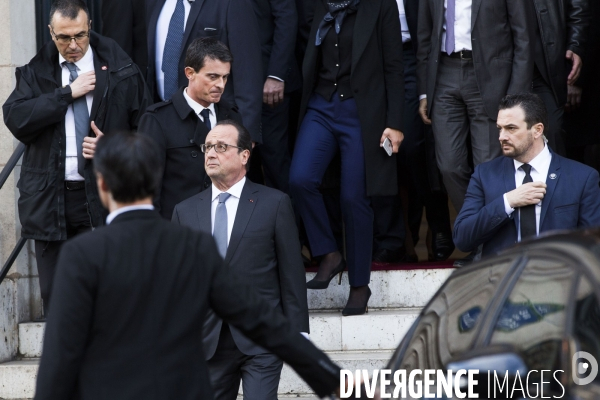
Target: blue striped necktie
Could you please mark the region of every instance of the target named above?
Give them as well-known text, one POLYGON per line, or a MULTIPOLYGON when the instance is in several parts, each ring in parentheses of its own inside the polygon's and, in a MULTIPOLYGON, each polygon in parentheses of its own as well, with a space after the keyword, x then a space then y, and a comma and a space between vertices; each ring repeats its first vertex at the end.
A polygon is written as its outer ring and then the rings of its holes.
MULTIPOLYGON (((77 152, 78 172, 83 178, 84 176, 85 159, 83 156, 83 149, 82 147, 84 139, 89 134, 90 124, 90 118, 87 104, 86 95, 84 95, 74 100, 73 105, 76 139, 77 152)), ((70 70, 70 83, 76 80, 78 76, 77 67, 74 63, 64 62, 64 65, 70 70)))
POLYGON ((161 69, 164 74, 164 100, 169 100, 178 88, 178 79, 179 73, 178 68, 180 55, 181 55, 185 21, 185 12, 183 0, 178 0, 170 21, 164 49, 161 69))

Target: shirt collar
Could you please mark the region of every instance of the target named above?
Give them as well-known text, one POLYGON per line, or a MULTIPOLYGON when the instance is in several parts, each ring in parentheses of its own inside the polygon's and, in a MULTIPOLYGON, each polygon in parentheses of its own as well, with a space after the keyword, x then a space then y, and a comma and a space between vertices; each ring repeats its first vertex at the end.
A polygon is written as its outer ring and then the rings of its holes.
MULTIPOLYGON (((74 63, 77 67, 79 71, 89 71, 94 70, 93 60, 94 62, 92 47, 88 45, 88 50, 81 59, 74 63)), ((62 68, 64 62, 68 62, 59 52, 59 64, 62 68)))
MULTIPOLYGON (((535 157, 528 163, 534 170, 538 172, 543 171, 545 166, 549 165, 551 160, 551 154, 547 145, 545 143, 543 150, 535 157)), ((513 158, 515 170, 518 170, 524 163, 518 161, 513 158)))
MULTIPOLYGON (((244 176, 243 178, 226 191, 228 193, 233 196, 237 198, 241 198, 241 194, 245 183, 246 181, 246 177, 244 176)), ((213 184, 212 185, 212 201, 213 201, 217 198, 219 194, 223 193, 213 184)))
POLYGON ((203 109, 208 108, 212 114, 212 115, 216 115, 214 103, 210 103, 208 107, 205 107, 198 103, 190 97, 187 93, 187 88, 185 88, 183 92, 184 97, 189 106, 190 106, 198 116, 203 109))
POLYGON ((106 221, 106 225, 109 225, 117 216, 126 212, 137 210, 153 210, 154 206, 150 204, 146 204, 142 205, 135 205, 122 207, 110 213, 107 217, 106 221))

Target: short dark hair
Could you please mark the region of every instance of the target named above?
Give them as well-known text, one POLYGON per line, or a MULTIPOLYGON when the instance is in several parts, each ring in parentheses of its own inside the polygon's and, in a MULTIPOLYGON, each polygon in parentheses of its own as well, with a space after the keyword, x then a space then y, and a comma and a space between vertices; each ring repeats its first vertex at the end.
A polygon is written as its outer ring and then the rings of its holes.
POLYGON ((499 110, 511 109, 517 106, 521 107, 523 109, 525 116, 525 121, 527 124, 527 129, 530 129, 534 124, 542 123, 546 131, 548 128, 548 120, 547 111, 544 103, 538 95, 532 93, 524 92, 523 93, 513 94, 505 96, 501 101, 499 105, 499 110))
POLYGON ((90 20, 90 16, 88 8, 85 2, 81 0, 54 0, 51 6, 49 14, 49 20, 51 24, 54 13, 59 12, 63 16, 72 20, 75 20, 78 16, 80 11, 82 10, 86 13, 88 22, 90 20))
POLYGON ((216 126, 225 125, 233 126, 237 130, 238 134, 237 146, 239 147, 238 154, 244 150, 248 150, 250 154, 248 161, 246 165, 246 170, 248 171, 250 167, 250 159, 252 152, 252 139, 247 129, 242 125, 235 121, 230 119, 218 121, 216 126))
POLYGON ((156 164, 156 160, 160 159, 160 154, 157 144, 151 139, 136 132, 116 132, 112 134, 103 136, 98 142, 94 157, 94 167, 96 172, 101 174, 115 201, 123 203, 128 203, 154 196, 156 192, 160 178, 160 169, 156 164))
POLYGON ((197 72, 204 67, 206 58, 213 60, 217 60, 223 63, 233 63, 233 56, 228 47, 223 43, 214 38, 206 37, 202 37, 194 40, 189 46, 186 52, 185 66, 193 68, 197 72))

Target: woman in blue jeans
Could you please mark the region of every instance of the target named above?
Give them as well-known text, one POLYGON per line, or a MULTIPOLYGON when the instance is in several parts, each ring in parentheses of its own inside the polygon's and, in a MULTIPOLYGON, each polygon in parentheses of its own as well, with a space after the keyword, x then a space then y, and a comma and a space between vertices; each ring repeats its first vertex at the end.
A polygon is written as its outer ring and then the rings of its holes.
POLYGON ((389 156, 381 146, 388 137, 396 154, 403 139, 402 124, 404 97, 401 32, 398 8, 395 0, 319 0, 316 5, 313 23, 303 64, 304 83, 300 118, 302 122, 296 144, 290 172, 290 191, 304 223, 313 256, 323 256, 316 277, 307 283, 308 289, 325 289, 333 277, 344 270, 347 265, 351 289, 343 315, 359 315, 365 313, 371 292, 369 288, 373 233, 373 214, 369 197, 396 195, 396 155, 389 156), (323 177, 331 161, 339 150, 341 158, 341 202, 346 244, 346 261, 343 257, 335 241, 319 188, 323 177))

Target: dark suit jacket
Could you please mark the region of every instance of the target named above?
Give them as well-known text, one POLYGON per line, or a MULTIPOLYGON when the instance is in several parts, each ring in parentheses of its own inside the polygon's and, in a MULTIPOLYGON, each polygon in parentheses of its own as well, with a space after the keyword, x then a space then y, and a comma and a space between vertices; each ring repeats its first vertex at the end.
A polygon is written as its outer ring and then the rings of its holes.
MULTIPOLYGON (((492 119, 497 119, 499 101, 507 94, 529 91, 531 87, 533 68, 533 48, 530 44, 534 36, 532 21, 536 21, 531 8, 524 0, 473 0, 472 8, 471 35, 474 67, 477 81, 487 114, 492 119)), ((430 116, 437 79, 437 73, 441 50, 444 16, 444 0, 421 0, 419 6, 417 67, 418 89, 420 94, 426 94, 428 101, 428 112, 430 116)))
MULTIPOLYGON (((247 179, 242 191, 225 259, 228 274, 238 276, 251 285, 258 295, 268 303, 273 309, 283 313, 298 332, 309 332, 307 298, 305 272, 301 257, 301 251, 293 211, 289 197, 280 191, 256 184, 247 179)), ((212 187, 176 205, 172 221, 212 235, 211 222, 211 209, 212 187)), ((217 346, 221 327, 221 320, 213 314, 208 317, 204 329, 204 344, 207 360, 213 356, 217 346)), ((244 354, 253 355, 264 353, 265 350, 257 346, 233 327, 232 335, 238 347, 244 354)))
MULTIPOLYGON (((209 130, 187 103, 183 95, 183 88, 179 88, 170 101, 158 103, 150 107, 140 120, 139 131, 153 138, 160 147, 162 158, 156 161, 163 172, 159 188, 155 197, 155 205, 163 217, 170 220, 175 206, 180 202, 202 191, 211 185, 205 173, 204 164, 204 155, 200 149, 200 145, 204 143, 209 130)), ((223 102, 215 104, 217 121, 228 119, 234 120, 241 124, 241 118, 236 108, 232 108, 223 102)))
MULTIPOLYGON (((184 34, 182 51, 179 62, 179 86, 185 86, 188 82, 184 72, 185 53, 190 43, 198 37, 214 37, 228 46, 234 57, 231 73, 222 100, 237 106, 243 119, 245 127, 249 130, 253 141, 262 143, 261 132, 262 93, 264 82, 258 28, 250 0, 195 0, 191 6, 184 34)), ((157 99, 155 67, 156 27, 159 16, 164 4, 164 0, 147 0, 148 51, 149 57, 147 81, 150 89, 157 99)))
MULTIPOLYGON (((477 166, 469 184, 464 204, 455 222, 453 235, 456 246, 463 251, 471 251, 483 243, 483 255, 493 254, 517 242, 518 213, 516 209, 509 217, 505 212, 503 194, 515 189, 515 172, 513 159, 503 156, 477 166)), ((552 153, 552 159, 548 173, 546 194, 542 201, 539 229, 540 233, 557 229, 569 229, 581 227, 600 227, 600 199, 599 176, 597 171, 587 166, 552 153)))
POLYGON ((292 365, 321 396, 330 393, 339 383, 339 369, 281 316, 279 312, 223 267, 212 237, 165 221, 154 211, 137 210, 121 214, 109 225, 79 236, 64 245, 58 262, 54 293, 47 322, 43 352, 36 387, 36 400, 79 399, 118 400, 209 399, 213 397, 201 342, 198 337, 209 307, 230 323, 292 365))
MULTIPOLYGON (((352 48, 351 84, 357 106, 362 133, 366 166, 367 196, 396 194, 396 156, 389 157, 380 146, 380 139, 386 127, 403 130, 404 82, 402 59, 402 42, 398 8, 395 0, 372 0, 359 2, 354 29, 352 48)), ((300 114, 300 122, 305 115, 309 99, 316 85, 316 79, 320 66, 319 55, 320 51, 315 45, 316 32, 327 11, 324 1, 318 1, 316 7, 303 65, 303 91, 300 114)))

